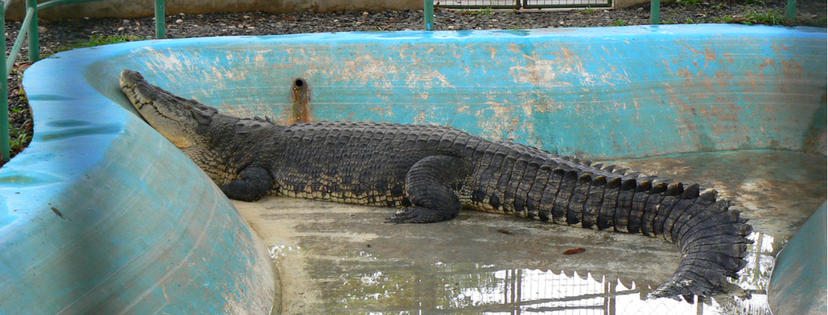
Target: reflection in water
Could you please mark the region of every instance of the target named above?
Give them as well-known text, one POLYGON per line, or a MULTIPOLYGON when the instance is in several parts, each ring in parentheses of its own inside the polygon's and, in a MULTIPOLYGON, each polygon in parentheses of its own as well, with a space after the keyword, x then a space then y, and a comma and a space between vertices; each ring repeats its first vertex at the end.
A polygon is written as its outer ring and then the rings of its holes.
POLYGON ((748 237, 755 241, 747 258, 749 264, 740 272, 741 278, 734 283, 742 290, 733 288, 735 292, 692 304, 681 301, 666 299, 647 300, 646 296, 650 289, 639 287, 629 280, 575 272, 557 272, 527 269, 500 269, 491 265, 457 265, 438 263, 422 268, 403 268, 386 271, 344 273, 336 280, 338 284, 329 286, 327 294, 344 297, 328 305, 330 310, 348 310, 355 313, 390 314, 652 314, 770 314, 767 304, 766 289, 776 253, 787 241, 754 232, 748 237), (421 269, 419 274, 411 269, 421 269))

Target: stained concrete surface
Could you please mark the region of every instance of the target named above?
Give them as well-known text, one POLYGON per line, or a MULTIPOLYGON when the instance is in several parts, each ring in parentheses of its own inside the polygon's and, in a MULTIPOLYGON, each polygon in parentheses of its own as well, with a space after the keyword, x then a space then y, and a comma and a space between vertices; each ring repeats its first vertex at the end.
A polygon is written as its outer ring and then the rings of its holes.
POLYGON ((281 280, 281 314, 372 313, 380 314, 449 313, 532 313, 559 312, 567 314, 658 314, 667 311, 677 314, 738 314, 750 310, 767 313, 765 290, 774 255, 825 197, 825 157, 789 152, 741 151, 692 154, 617 162, 626 167, 719 189, 721 197, 732 198, 754 226, 753 246, 737 290, 702 303, 692 304, 665 299, 641 300, 646 293, 671 275, 680 260, 676 247, 661 239, 577 228, 473 211, 463 211, 457 219, 447 222, 422 225, 399 225, 383 223, 395 209, 340 204, 271 196, 257 203, 233 202, 268 246, 281 280), (565 251, 584 247, 583 253, 566 256, 565 251))

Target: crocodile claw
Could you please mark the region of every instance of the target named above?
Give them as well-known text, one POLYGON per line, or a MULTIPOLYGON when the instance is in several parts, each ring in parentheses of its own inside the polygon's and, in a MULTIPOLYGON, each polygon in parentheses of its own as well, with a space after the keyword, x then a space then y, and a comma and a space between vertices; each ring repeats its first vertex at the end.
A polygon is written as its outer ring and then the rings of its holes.
POLYGON ((451 219, 457 216, 457 211, 442 211, 415 206, 411 206, 394 214, 394 216, 387 218, 386 223, 430 223, 443 221, 451 219))

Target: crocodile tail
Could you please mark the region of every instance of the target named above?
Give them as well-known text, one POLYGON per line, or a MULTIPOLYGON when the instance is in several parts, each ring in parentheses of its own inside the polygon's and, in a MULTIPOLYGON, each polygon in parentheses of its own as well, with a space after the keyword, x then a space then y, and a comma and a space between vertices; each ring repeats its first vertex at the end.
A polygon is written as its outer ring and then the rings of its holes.
POLYGON ((739 211, 729 209, 731 203, 727 200, 716 200, 715 191, 708 191, 699 195, 697 185, 689 187, 676 198, 664 201, 659 207, 657 218, 665 217, 664 223, 657 223, 664 237, 677 243, 681 250, 682 258, 679 267, 670 278, 650 293, 650 297, 675 297, 681 296, 690 303, 694 295, 709 296, 722 290, 728 282, 727 278, 738 278, 737 272, 746 265, 744 258, 747 253, 747 246, 753 242, 745 238, 751 231, 751 225, 745 224, 747 220, 739 218, 739 211))
POLYGON ((552 178, 558 178, 558 184, 549 185, 545 189, 557 193, 544 193, 543 196, 554 195, 554 198, 541 198, 541 207, 549 209, 547 214, 541 209, 539 219, 549 219, 561 224, 580 225, 585 228, 612 229, 619 232, 638 233, 650 236, 659 236, 679 246, 682 256, 680 266, 670 278, 651 293, 650 297, 683 297, 690 302, 694 295, 709 296, 722 290, 727 283, 727 278, 738 278, 737 272, 744 267, 747 245, 753 243, 746 238, 752 228, 739 215, 738 211, 730 209, 730 201, 717 199, 715 190, 702 190, 697 184, 685 187, 682 183, 645 176, 612 166, 592 165, 588 162, 576 161, 583 164, 572 168, 563 167, 554 172, 552 178))
MULTIPOLYGON (((581 225, 589 228, 592 222, 600 229, 612 227, 617 231, 655 236, 660 235, 665 239, 678 245, 683 255, 678 269, 668 280, 650 293, 651 297, 682 297, 691 302, 694 295, 709 296, 722 290, 727 283, 727 278, 738 278, 737 272, 744 267, 747 247, 752 242, 746 238, 752 227, 739 217, 739 212, 731 209, 729 200, 718 200, 714 190, 703 190, 696 184, 685 187, 682 183, 672 183, 651 177, 641 177, 637 174, 624 174, 625 170, 614 170, 615 179, 607 180, 600 177, 588 182, 582 174, 578 182, 590 187, 580 189, 587 191, 581 225)), ((576 184, 576 196, 580 188, 576 184)))
POLYGON ((682 183, 633 173, 614 165, 604 166, 575 158, 559 156, 549 153, 540 154, 529 148, 510 144, 506 146, 488 146, 486 150, 476 152, 483 166, 478 174, 480 188, 471 192, 470 201, 489 205, 497 211, 563 224, 641 234, 654 237, 659 236, 679 246, 682 256, 679 268, 668 280, 653 291, 650 296, 692 299, 694 295, 709 296, 721 291, 727 284, 727 278, 737 278, 739 270, 744 267, 747 247, 752 242, 746 238, 752 229, 744 219, 739 218, 739 212, 731 209, 728 200, 717 200, 715 191, 702 189, 697 185, 686 186, 682 183), (509 170, 498 175, 496 170, 509 170))

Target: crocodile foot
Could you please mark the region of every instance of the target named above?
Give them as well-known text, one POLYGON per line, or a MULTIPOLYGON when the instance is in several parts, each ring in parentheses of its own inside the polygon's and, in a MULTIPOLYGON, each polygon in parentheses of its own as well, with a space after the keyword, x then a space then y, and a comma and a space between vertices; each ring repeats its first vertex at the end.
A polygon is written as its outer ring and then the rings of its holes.
POLYGON ((412 206, 398 212, 394 216, 390 217, 386 220, 386 223, 433 223, 448 220, 456 217, 459 211, 445 211, 437 210, 416 206, 412 206))

